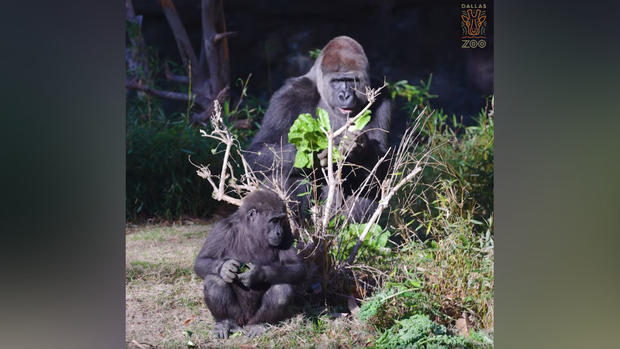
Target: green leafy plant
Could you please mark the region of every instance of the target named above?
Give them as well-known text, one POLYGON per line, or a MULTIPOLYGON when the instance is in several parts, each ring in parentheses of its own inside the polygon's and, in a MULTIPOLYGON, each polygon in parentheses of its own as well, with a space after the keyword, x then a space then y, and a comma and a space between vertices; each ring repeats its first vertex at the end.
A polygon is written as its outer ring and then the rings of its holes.
POLYGON ((430 87, 432 79, 432 73, 427 80, 428 81, 420 80, 420 86, 410 85, 407 80, 401 80, 393 83, 387 82, 387 85, 391 98, 394 99, 398 96, 407 100, 407 104, 406 109, 411 109, 416 106, 422 107, 428 104, 429 99, 437 98, 438 96, 430 93, 430 87))
MULTIPOLYGON (((328 148, 328 140, 325 131, 331 131, 331 126, 328 112, 321 108, 317 108, 316 112, 317 118, 314 118, 311 114, 307 113, 300 114, 291 127, 288 134, 288 139, 291 144, 295 145, 296 149, 296 155, 294 165, 297 168, 314 168, 314 154, 328 148)), ((367 125, 371 118, 371 113, 368 109, 348 130, 352 132, 361 130, 367 125)), ((336 146, 333 146, 333 161, 336 162, 341 156, 336 146)))
POLYGON ((433 156, 438 166, 429 169, 425 174, 426 182, 431 184, 432 178, 438 178, 454 182, 455 195, 464 202, 458 214, 462 215, 469 210, 473 210, 473 218, 479 221, 489 217, 493 211, 494 151, 494 118, 492 110, 483 110, 474 117, 472 125, 465 125, 454 116, 449 117, 440 110, 434 112, 426 123, 420 127, 420 133, 431 141, 429 146, 435 147, 436 151, 433 156))
POLYGON ((309 51, 308 54, 311 59, 315 60, 319 57, 321 53, 321 49, 316 48, 309 51))
POLYGON ((401 348, 403 347, 424 349, 429 348, 443 348, 447 349, 459 346, 470 346, 467 340, 461 336, 452 336, 447 334, 445 327, 430 320, 428 316, 424 315, 413 315, 411 317, 398 321, 393 327, 382 333, 375 343, 377 348, 401 348))
POLYGON ((162 219, 179 219, 182 215, 201 216, 209 214, 215 207, 215 202, 210 199, 212 190, 206 183, 196 176, 194 167, 187 161, 189 155, 196 160, 217 164, 221 161, 221 156, 210 152, 214 142, 204 141, 196 129, 188 125, 182 120, 175 121, 150 119, 144 120, 134 113, 128 113, 127 120, 126 165, 126 218, 132 221, 156 217, 162 219))
POLYGON ((397 282, 386 282, 380 291, 362 303, 359 314, 360 319, 380 330, 384 330, 393 326, 397 320, 402 319, 417 313, 423 313, 427 310, 424 307, 426 295, 421 292, 423 283, 417 276, 419 275, 409 274, 409 277, 404 277, 397 282))
POLYGON ((350 132, 361 131, 369 122, 371 118, 371 113, 370 109, 366 110, 365 110, 363 114, 349 127, 348 131, 350 132))
POLYGON ((364 301, 361 306, 358 315, 361 320, 366 322, 370 322, 374 318, 375 318, 380 311, 386 300, 392 298, 396 293, 396 288, 388 288, 382 290, 376 294, 369 298, 364 301))
MULTIPOLYGON (((360 253, 359 258, 363 258, 369 255, 380 256, 387 255, 390 251, 390 249, 386 247, 391 233, 388 229, 383 229, 379 224, 373 224, 369 232, 366 236, 362 244, 362 248, 360 253)), ((332 248, 336 259, 346 260, 348 258, 349 254, 356 243, 358 238, 368 223, 348 223, 345 228, 338 233, 337 239, 338 243, 332 248)))
POLYGON ((288 139, 290 143, 295 145, 297 149, 294 166, 298 168, 312 168, 314 165, 314 153, 321 151, 327 148, 328 144, 327 137, 320 127, 328 131, 332 129, 329 121, 329 117, 326 111, 317 107, 317 114, 318 118, 314 118, 308 113, 300 114, 291 127, 288 135, 288 139))

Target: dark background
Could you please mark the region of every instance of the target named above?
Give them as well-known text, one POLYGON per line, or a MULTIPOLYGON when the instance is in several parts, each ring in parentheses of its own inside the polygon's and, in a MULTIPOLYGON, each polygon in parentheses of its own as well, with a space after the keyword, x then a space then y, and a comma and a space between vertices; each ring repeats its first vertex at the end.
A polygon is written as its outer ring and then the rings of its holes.
MULTIPOLYGON (((227 30, 238 32, 238 35, 229 39, 232 80, 252 75, 248 94, 262 98, 266 102, 273 92, 281 86, 286 78, 305 74, 313 63, 308 54, 309 50, 322 48, 332 37, 348 34, 362 44, 369 59, 372 78, 382 82, 385 76, 389 81, 407 80, 412 84, 418 84, 421 79, 427 80, 432 72, 431 92, 440 96, 431 101, 433 107, 442 108, 448 113, 463 116, 465 121, 485 107, 485 97, 493 93, 493 7, 491 1, 487 2, 487 46, 483 49, 462 49, 460 39, 461 31, 460 4, 453 1, 368 0, 320 1, 286 1, 226 0, 224 4, 227 30)), ((160 58, 180 62, 176 44, 157 0, 135 0, 133 5, 137 15, 143 15, 143 34, 147 44, 156 48, 160 58)), ((197 52, 201 36, 200 1, 178 0, 173 2, 197 52)), ((466 3, 482 3, 480 0, 466 3)))
MULTIPOLYGON (((124 348, 124 215, 125 141, 124 2, 80 1, 11 2, 0 13, 0 32, 5 33, 0 58, 0 94, 3 108, 0 145, 2 195, 0 202, 0 278, 0 336, 3 346, 14 348, 124 348)), ((495 3, 495 51, 496 141, 495 154, 496 348, 612 348, 617 346, 620 277, 619 234, 620 165, 618 158, 619 141, 620 50, 618 46, 620 9, 604 2, 545 4, 537 1, 495 3)))

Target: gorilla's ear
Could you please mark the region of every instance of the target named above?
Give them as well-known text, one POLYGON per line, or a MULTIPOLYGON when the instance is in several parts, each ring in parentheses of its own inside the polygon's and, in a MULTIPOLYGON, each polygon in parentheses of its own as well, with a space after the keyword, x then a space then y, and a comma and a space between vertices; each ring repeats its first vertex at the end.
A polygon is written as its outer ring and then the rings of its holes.
POLYGON ((254 208, 250 208, 252 209, 248 210, 248 217, 253 217, 256 213, 256 209, 254 208))

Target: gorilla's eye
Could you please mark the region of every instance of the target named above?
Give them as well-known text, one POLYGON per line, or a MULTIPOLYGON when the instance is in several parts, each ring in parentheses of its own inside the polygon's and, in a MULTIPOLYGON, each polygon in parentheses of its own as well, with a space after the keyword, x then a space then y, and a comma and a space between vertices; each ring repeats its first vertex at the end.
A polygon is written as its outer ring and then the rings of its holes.
POLYGON ((274 217, 270 218, 269 222, 275 224, 279 224, 283 221, 282 220, 287 216, 283 214, 282 215, 272 216, 274 217))
POLYGON ((353 78, 335 78, 331 80, 331 82, 336 83, 352 83, 356 80, 353 78))

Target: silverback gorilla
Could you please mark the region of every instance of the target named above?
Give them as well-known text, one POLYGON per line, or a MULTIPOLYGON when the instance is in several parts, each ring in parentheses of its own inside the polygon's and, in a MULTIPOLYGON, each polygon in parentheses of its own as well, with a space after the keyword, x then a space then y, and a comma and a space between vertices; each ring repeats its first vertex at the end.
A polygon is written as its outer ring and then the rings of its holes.
POLYGON ((245 197, 240 208, 230 216, 220 221, 213 227, 197 257, 194 268, 195 272, 204 280, 204 295, 206 304, 215 319, 214 333, 217 338, 227 338, 230 332, 241 330, 240 326, 244 326, 243 331, 249 336, 256 336, 264 331, 262 323, 278 321, 285 317, 287 308, 293 296, 293 285, 301 281, 305 275, 305 266, 294 245, 292 235, 286 219, 286 208, 282 200, 274 193, 269 191, 259 190, 251 193, 245 197), (251 266, 247 271, 241 272, 242 263, 251 266))
MULTIPOLYGON (((302 76, 288 79, 285 83, 272 97, 262 122, 261 127, 250 145, 246 156, 253 170, 274 182, 283 184, 287 191, 297 194, 309 191, 301 184, 305 176, 303 171, 293 167, 296 150, 295 146, 288 142, 288 132, 293 123, 301 113, 310 113, 315 117, 317 106, 328 112, 332 129, 340 128, 346 121, 349 116, 355 116, 367 103, 365 88, 370 86, 368 71, 368 61, 362 46, 352 38, 345 36, 339 36, 328 42, 308 73, 302 76), (273 177, 284 173, 282 182, 273 177)), ((346 151, 351 151, 347 160, 351 164, 342 175, 346 180, 343 187, 345 199, 358 189, 378 160, 387 151, 388 135, 391 119, 391 106, 388 98, 384 98, 382 93, 371 108, 372 116, 371 120, 362 131, 346 133, 335 141, 346 151), (365 169, 352 170, 361 166, 365 169)), ((356 201, 353 212, 348 212, 355 221, 362 221, 376 204, 375 193, 367 191, 356 201)), ((323 167, 326 165, 326 150, 316 156, 323 167)), ((304 211, 308 208, 309 202, 302 202, 301 207, 295 209, 304 211)), ((379 180, 386 175, 383 167, 378 173, 379 180)))

